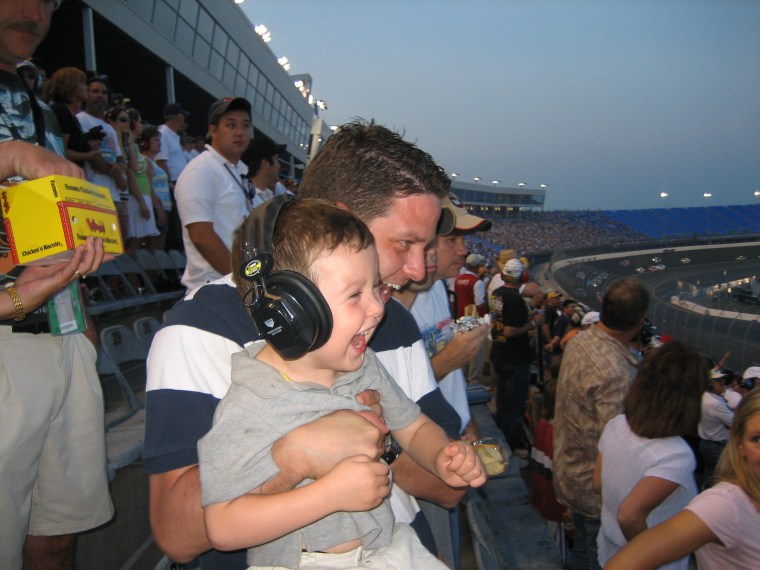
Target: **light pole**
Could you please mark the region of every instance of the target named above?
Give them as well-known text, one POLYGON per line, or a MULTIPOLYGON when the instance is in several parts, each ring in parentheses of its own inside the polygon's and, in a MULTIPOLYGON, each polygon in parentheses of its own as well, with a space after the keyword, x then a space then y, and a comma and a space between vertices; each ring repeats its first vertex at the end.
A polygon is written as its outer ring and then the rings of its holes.
POLYGON ((712 234, 712 230, 711 226, 712 224, 709 209, 709 200, 712 196, 712 194, 708 192, 704 192, 706 193, 703 193, 703 197, 705 198, 707 206, 707 211, 706 213, 708 221, 708 234, 712 234))
POLYGON ((663 240, 665 240, 667 236, 666 233, 666 222, 667 212, 666 199, 668 198, 668 194, 665 192, 661 192, 660 197, 663 201, 662 224, 663 236, 663 240))
MULTIPOLYGON (((759 235, 760 233, 760 204, 756 207, 757 213, 757 227, 758 225, 757 231, 759 235)), ((760 199, 760 190, 755 190, 754 193, 755 198, 760 199)))

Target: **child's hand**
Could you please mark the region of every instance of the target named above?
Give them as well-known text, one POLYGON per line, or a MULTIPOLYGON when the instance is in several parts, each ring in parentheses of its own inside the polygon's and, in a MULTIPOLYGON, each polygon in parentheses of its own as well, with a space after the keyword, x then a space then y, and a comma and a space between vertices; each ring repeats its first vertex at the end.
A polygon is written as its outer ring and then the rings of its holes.
POLYGON ((356 455, 340 461, 322 480, 332 491, 331 499, 336 511, 366 511, 377 507, 389 493, 388 466, 384 463, 372 460, 365 455, 356 455))
POLYGON ((443 448, 436 458, 436 468, 438 476, 449 485, 457 487, 467 486, 478 487, 484 484, 487 478, 481 462, 473 447, 461 441, 455 441, 443 448))

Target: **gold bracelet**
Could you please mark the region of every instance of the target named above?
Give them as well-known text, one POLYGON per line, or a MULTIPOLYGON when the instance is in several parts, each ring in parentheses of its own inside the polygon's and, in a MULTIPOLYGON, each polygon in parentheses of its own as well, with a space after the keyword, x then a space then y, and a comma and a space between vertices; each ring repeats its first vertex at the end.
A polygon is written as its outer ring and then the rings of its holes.
POLYGON ((15 289, 14 285, 10 285, 3 290, 9 295, 14 305, 15 313, 14 321, 20 321, 25 320, 26 316, 22 302, 15 289))

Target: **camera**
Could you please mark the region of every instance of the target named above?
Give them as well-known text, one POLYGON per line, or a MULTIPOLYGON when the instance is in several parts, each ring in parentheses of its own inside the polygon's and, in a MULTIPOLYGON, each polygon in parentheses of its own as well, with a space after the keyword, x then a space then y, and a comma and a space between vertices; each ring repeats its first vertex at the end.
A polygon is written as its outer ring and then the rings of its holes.
POLYGON ((101 125, 96 125, 82 135, 84 139, 86 141, 94 140, 101 141, 105 138, 105 133, 101 125))

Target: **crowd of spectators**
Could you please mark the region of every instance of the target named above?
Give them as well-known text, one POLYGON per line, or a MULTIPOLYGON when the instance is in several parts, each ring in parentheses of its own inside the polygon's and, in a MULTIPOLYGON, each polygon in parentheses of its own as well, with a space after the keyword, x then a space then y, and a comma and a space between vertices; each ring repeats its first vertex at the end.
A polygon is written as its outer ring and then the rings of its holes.
POLYGON ((469 241, 472 251, 492 258, 504 247, 514 248, 520 255, 531 256, 569 247, 578 247, 604 245, 648 238, 643 233, 634 230, 598 211, 554 211, 538 212, 524 211, 518 216, 507 219, 491 218, 493 225, 487 235, 469 241))

